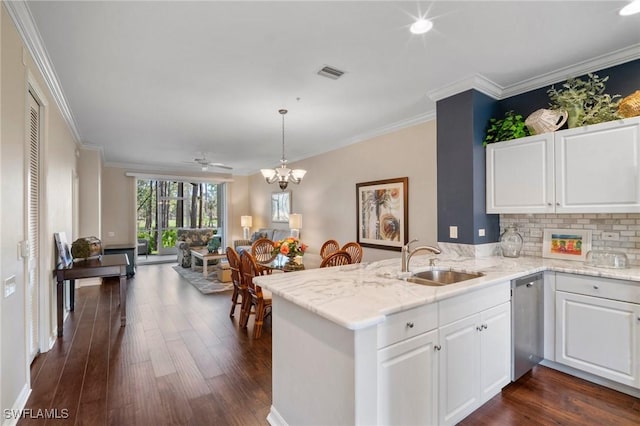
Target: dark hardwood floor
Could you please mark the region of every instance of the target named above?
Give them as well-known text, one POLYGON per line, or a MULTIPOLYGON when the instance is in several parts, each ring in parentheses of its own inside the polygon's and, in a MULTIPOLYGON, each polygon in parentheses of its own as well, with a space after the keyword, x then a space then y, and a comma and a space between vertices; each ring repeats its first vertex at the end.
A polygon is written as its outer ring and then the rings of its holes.
MULTIPOLYGON (((64 334, 50 351, 36 358, 31 369, 33 390, 26 407, 32 411, 57 409, 60 419, 22 419, 18 424, 135 425, 265 425, 271 401, 271 323, 267 319, 262 337, 256 340, 251 339, 252 319, 247 330, 237 328, 239 312, 232 321, 228 316, 231 292, 203 295, 171 269, 171 264, 140 266, 135 277, 129 280, 127 304, 128 324, 122 329, 119 322, 117 281, 108 281, 101 286, 85 287, 78 290, 75 310, 65 322, 64 334)), ((516 383, 508 386, 504 391, 461 423, 468 425, 640 425, 640 403, 638 399, 603 388, 540 366, 516 383)))

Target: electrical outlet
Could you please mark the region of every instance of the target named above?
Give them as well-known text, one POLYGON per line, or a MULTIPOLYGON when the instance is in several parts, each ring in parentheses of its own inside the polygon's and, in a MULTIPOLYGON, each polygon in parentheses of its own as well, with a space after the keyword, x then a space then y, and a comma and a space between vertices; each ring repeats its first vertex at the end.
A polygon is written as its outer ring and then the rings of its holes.
POLYGON ((115 232, 111 231, 108 232, 108 237, 113 237, 115 236, 115 232))
POLYGON ((480 228, 478 231, 478 236, 480 237, 484 237, 485 235, 485 230, 484 228, 480 228))
POLYGON ((531 229, 530 232, 530 236, 533 238, 542 238, 543 236, 542 230, 538 229, 531 229))
POLYGON ((602 240, 619 241, 620 237, 619 233, 617 232, 602 232, 601 237, 602 240))
POLYGON ((456 226, 450 226, 449 228, 450 238, 455 239, 459 238, 458 237, 458 227, 456 226))

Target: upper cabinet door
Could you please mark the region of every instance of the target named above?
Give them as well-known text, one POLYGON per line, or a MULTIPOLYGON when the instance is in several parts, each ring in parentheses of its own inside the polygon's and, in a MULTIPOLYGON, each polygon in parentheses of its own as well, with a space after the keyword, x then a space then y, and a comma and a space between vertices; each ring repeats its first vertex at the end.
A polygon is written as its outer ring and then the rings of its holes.
POLYGON ((640 149, 640 117, 561 131, 555 134, 555 143, 556 213, 597 213, 640 212, 640 175, 639 171, 640 149))
POLYGON ((486 209, 487 213, 541 213, 554 212, 554 201, 553 132, 515 140, 496 143, 488 145, 486 149, 486 192, 487 200, 486 209))

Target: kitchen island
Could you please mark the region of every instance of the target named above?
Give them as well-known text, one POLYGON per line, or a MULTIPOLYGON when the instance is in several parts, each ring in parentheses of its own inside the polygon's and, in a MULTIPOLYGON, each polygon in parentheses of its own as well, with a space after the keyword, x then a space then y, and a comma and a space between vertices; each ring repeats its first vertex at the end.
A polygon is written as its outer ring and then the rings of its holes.
MULTIPOLYGON (((438 269, 448 268, 485 274, 481 277, 441 287, 422 286, 399 279, 400 259, 392 259, 371 264, 305 271, 257 278, 259 284, 273 293, 273 401, 268 420, 272 425, 317 424, 380 424, 391 423, 454 424, 498 392, 510 379, 510 280, 540 271, 556 271, 636 281, 640 280, 640 269, 604 270, 585 267, 582 263, 538 258, 503 259, 499 257, 467 258, 439 256, 438 269), (456 387, 449 384, 462 382, 463 386, 456 387), (452 375, 464 373, 463 379, 452 375)), ((429 269, 429 256, 415 256, 410 269, 417 271, 429 269)))

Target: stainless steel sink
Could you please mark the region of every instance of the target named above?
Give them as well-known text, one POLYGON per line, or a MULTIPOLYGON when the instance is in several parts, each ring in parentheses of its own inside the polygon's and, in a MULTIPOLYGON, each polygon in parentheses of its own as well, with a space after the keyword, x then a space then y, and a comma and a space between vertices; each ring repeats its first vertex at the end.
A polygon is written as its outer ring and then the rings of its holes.
POLYGON ((429 270, 415 273, 410 277, 406 281, 418 284, 430 286, 442 286, 457 283, 463 281, 480 277, 484 275, 483 273, 464 272, 452 270, 429 270))

